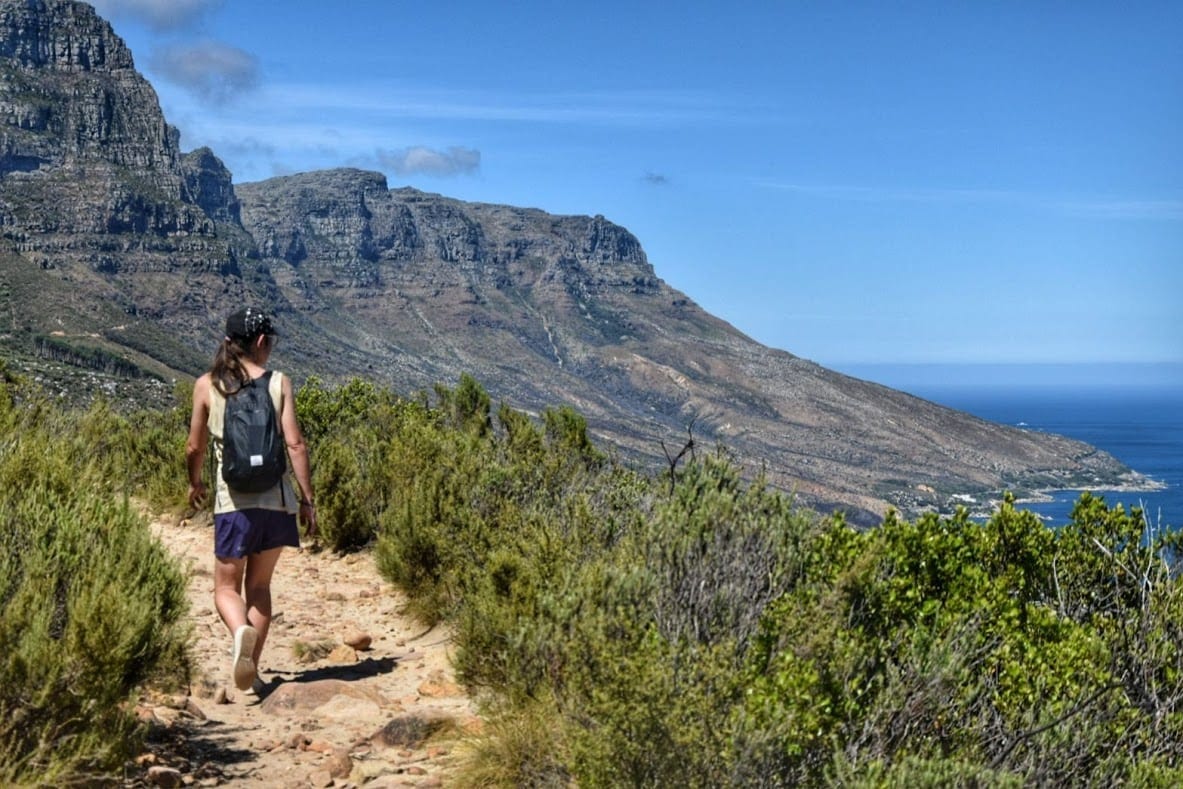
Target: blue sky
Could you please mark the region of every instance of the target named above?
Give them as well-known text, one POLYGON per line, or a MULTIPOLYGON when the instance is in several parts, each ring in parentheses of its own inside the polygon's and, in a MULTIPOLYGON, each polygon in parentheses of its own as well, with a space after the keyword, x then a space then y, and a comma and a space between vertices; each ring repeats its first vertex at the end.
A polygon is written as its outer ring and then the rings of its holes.
POLYGON ((660 277, 757 340, 832 367, 905 363, 1183 363, 1183 2, 1018 2, 850 4, 823 2, 475 2, 372 0, 105 0, 94 3, 129 45, 188 150, 207 144, 227 163, 237 184, 322 167, 352 166, 383 171, 392 187, 408 185, 462 199, 536 207, 556 214, 601 214, 636 234, 660 277))

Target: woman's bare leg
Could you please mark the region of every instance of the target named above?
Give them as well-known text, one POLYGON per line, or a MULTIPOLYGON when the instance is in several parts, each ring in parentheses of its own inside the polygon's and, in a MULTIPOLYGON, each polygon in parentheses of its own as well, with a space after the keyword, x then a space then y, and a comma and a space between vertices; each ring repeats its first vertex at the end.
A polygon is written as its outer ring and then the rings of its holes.
POLYGON ((214 580, 214 600, 216 609, 232 635, 243 625, 248 623, 246 606, 241 595, 242 580, 247 563, 246 558, 231 558, 215 557, 214 580))
POLYGON ((248 609, 241 594, 242 580, 249 560, 215 556, 214 587, 215 607, 229 630, 234 643, 231 671, 236 686, 241 690, 248 690, 257 677, 257 664, 242 652, 248 649, 252 654, 256 652, 257 641, 255 629, 250 626, 248 609))
POLYGON ((252 657, 255 665, 259 666, 259 660, 267 635, 272 615, 272 606, 270 586, 273 573, 283 549, 282 547, 276 547, 249 556, 246 561, 245 580, 244 623, 248 623, 254 627, 258 633, 252 657))

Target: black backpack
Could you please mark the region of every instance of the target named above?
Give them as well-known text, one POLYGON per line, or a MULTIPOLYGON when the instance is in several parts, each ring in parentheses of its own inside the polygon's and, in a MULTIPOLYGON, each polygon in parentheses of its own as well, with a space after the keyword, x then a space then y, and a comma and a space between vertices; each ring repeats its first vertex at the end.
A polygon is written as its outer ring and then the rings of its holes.
POLYGON ((251 381, 226 398, 223 433, 222 478, 231 489, 242 492, 256 493, 268 490, 280 481, 287 468, 285 449, 274 405, 269 390, 271 370, 260 377, 251 381))

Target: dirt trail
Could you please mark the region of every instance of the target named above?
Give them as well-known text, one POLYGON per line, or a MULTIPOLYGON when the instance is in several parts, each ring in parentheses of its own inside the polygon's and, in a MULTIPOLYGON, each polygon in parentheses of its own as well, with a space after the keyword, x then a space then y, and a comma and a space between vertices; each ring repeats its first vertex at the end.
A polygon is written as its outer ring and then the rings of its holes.
POLYGON ((208 517, 191 522, 156 521, 152 528, 163 544, 188 566, 192 621, 196 637, 194 675, 188 680, 189 695, 151 697, 137 711, 151 726, 147 749, 127 771, 125 786, 373 787, 454 785, 458 740, 481 727, 474 705, 454 681, 449 659, 451 643, 443 628, 427 630, 400 613, 406 597, 381 579, 369 553, 345 556, 285 549, 272 584, 274 619, 261 661, 260 676, 268 684, 258 696, 237 691, 230 677, 230 638, 212 605, 212 527, 208 517), (370 646, 356 650, 344 642, 364 644, 367 635, 370 646))

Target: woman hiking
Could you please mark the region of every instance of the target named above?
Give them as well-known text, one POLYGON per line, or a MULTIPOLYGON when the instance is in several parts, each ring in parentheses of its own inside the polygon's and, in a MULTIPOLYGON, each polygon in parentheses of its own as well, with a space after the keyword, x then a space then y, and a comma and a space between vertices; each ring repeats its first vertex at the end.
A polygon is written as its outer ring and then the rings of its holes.
POLYGON ((233 638, 232 676, 238 690, 258 692, 263 687, 257 669, 272 615, 270 583, 283 546, 300 547, 297 517, 306 525, 308 537, 316 538, 317 528, 307 448, 296 419, 294 397, 289 377, 265 369, 278 338, 268 314, 250 306, 228 316, 224 336, 209 371, 197 379, 194 387, 192 416, 186 450, 190 507, 202 507, 208 492, 202 475, 208 439, 212 435, 216 465, 214 476, 214 600, 217 611, 233 638), (249 449, 241 463, 242 444, 249 439, 272 445, 270 451, 249 449), (286 468, 284 444, 300 494, 293 490, 286 468), (271 474, 251 479, 249 475, 259 470, 271 474), (247 476, 235 476, 235 468, 247 476))

